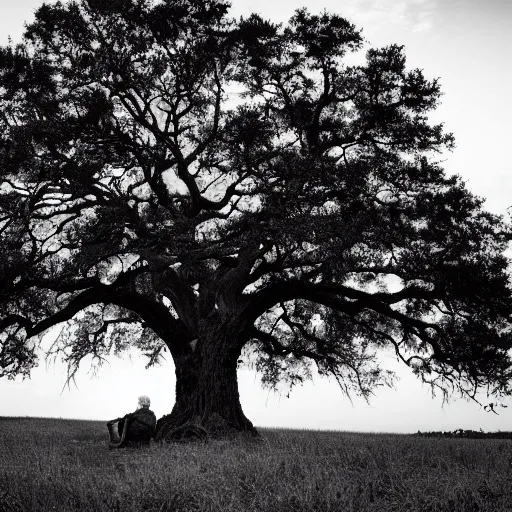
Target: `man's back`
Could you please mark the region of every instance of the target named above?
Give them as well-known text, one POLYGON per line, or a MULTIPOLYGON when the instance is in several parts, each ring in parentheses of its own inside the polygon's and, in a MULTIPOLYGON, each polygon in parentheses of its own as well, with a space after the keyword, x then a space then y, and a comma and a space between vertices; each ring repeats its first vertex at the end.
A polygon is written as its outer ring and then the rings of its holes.
POLYGON ((148 407, 143 407, 125 416, 125 421, 128 420, 128 430, 126 436, 127 441, 148 441, 153 436, 156 426, 156 416, 148 407))
POLYGON ((149 409, 150 401, 149 397, 144 395, 139 397, 138 402, 138 407, 135 412, 127 414, 123 417, 107 422, 110 439, 110 448, 120 448, 134 443, 149 442, 154 435, 156 427, 156 415, 149 409), (113 426, 117 423, 117 429, 113 426), (119 431, 117 436, 115 430, 119 431))

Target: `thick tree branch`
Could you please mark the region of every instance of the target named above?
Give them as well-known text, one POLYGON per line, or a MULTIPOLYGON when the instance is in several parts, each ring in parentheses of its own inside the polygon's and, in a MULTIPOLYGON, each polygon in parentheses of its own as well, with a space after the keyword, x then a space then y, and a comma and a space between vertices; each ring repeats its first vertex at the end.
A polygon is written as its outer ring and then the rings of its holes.
POLYGON ((437 324, 428 322, 408 316, 391 308, 389 305, 408 298, 421 298, 425 296, 430 296, 428 291, 412 287, 399 292, 389 294, 383 293, 372 294, 341 285, 310 284, 297 281, 284 281, 270 285, 250 296, 250 303, 246 310, 247 315, 255 321, 259 316, 279 303, 297 299, 303 299, 330 307, 335 310, 354 316, 365 309, 369 309, 395 320, 422 329, 429 328, 438 329, 437 324))

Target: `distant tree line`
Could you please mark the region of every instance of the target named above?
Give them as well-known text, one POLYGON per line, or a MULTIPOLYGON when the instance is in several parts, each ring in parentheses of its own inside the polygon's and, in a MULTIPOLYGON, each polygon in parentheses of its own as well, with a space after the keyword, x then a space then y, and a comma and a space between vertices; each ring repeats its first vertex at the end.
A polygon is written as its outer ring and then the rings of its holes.
POLYGON ((505 431, 489 432, 484 432, 483 430, 477 431, 471 430, 457 429, 452 432, 448 431, 441 431, 423 432, 419 431, 412 435, 423 437, 433 437, 456 438, 485 439, 512 439, 512 432, 505 431))

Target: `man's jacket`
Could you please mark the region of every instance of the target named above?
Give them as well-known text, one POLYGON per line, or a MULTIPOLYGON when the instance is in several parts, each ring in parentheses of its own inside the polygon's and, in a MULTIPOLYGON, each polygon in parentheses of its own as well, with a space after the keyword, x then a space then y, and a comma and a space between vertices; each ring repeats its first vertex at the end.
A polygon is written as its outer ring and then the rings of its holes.
POLYGON ((156 426, 156 416, 149 408, 143 407, 132 413, 126 415, 123 419, 128 422, 128 429, 126 437, 127 441, 140 441, 149 440, 154 434, 156 426))

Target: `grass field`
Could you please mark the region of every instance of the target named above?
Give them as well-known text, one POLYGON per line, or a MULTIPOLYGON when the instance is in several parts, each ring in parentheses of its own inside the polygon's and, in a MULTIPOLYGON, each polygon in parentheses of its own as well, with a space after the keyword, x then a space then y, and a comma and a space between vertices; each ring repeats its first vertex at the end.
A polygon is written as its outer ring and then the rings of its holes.
POLYGON ((333 511, 506 512, 512 511, 512 440, 432 439, 398 435, 261 429, 262 439, 256 443, 241 439, 233 441, 211 441, 207 443, 163 445, 156 444, 140 449, 108 450, 105 423, 73 420, 23 418, 0 418, 0 511, 175 511, 272 512, 333 511))

